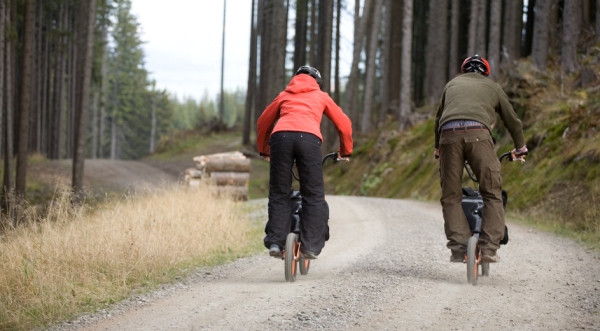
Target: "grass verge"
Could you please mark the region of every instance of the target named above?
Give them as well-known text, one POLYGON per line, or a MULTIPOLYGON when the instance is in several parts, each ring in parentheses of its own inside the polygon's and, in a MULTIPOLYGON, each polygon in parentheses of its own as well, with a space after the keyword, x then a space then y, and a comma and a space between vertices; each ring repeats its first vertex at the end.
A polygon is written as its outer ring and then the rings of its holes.
POLYGON ((68 319, 80 313, 93 311, 128 297, 133 289, 151 289, 158 284, 168 282, 196 266, 219 263, 248 255, 261 249, 259 224, 248 220, 245 204, 214 197, 208 189, 190 190, 175 188, 149 192, 142 195, 126 196, 118 201, 106 203, 91 210, 85 207, 73 207, 70 202, 69 189, 57 190, 56 198, 42 217, 35 208, 26 209, 27 225, 6 230, 0 241, 0 330, 23 330, 46 326, 57 321, 68 319))

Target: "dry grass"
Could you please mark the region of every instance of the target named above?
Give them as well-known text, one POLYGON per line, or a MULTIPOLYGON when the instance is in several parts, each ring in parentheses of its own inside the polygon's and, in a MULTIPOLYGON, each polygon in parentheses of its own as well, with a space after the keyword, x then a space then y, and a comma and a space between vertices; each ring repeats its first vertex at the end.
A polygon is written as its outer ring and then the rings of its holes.
POLYGON ((28 329, 45 325, 55 321, 68 318, 79 312, 93 310, 127 297, 133 289, 152 285, 169 280, 182 273, 182 269, 212 262, 228 256, 246 254, 257 232, 256 227, 246 219, 240 205, 228 200, 214 198, 208 190, 186 191, 183 187, 135 196, 130 196, 91 211, 81 207, 71 207, 69 194, 62 190, 43 216, 38 216, 33 208, 27 211, 29 225, 7 230, 0 242, 0 330, 28 329))

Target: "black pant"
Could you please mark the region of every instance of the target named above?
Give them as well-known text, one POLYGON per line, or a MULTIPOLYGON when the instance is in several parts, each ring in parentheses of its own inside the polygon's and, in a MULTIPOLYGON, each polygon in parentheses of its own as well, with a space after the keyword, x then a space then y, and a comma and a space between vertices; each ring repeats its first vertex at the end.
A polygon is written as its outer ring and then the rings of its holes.
POLYGON ((321 141, 318 137, 310 133, 285 131, 274 133, 270 139, 270 175, 268 213, 269 219, 265 229, 264 245, 268 248, 274 243, 284 248, 287 235, 292 231, 292 215, 290 194, 292 185, 291 172, 295 159, 300 179, 300 190, 302 197, 302 205, 300 229, 301 250, 319 254, 329 236, 328 222, 329 210, 324 195, 324 186, 322 170, 321 141))

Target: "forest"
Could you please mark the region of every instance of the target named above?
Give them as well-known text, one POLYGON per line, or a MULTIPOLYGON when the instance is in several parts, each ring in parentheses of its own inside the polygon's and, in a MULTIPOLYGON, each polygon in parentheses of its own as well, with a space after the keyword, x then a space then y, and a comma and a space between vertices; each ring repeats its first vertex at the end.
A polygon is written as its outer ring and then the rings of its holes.
MULTIPOLYGON (((531 63, 535 70, 544 72, 550 60, 559 58, 563 72, 567 75, 579 71, 583 64, 578 59, 578 51, 595 46, 600 34, 600 1, 559 0, 438 0, 416 1, 368 0, 361 1, 325 0, 300 0, 294 1, 254 0, 253 10, 246 117, 257 116, 285 85, 294 68, 307 63, 319 69, 324 78, 324 88, 352 119, 355 131, 366 135, 391 120, 397 121, 399 131, 428 115, 417 110, 437 102, 446 83, 459 72, 461 62, 467 57, 478 54, 488 59, 493 69, 489 77, 497 81, 521 58, 531 57, 531 63), (340 19, 343 10, 353 10, 354 16, 353 56, 349 76, 340 78, 340 19), (293 54, 285 54, 286 43, 293 43, 293 54), (286 31, 293 21, 293 37, 286 31)), ((250 120, 244 132, 244 141, 249 142, 250 120)), ((328 136, 332 142, 333 130, 329 127, 328 136)))
MULTIPOLYGON (((492 70, 490 78, 501 81, 520 58, 529 58, 533 70, 544 73, 550 63, 559 63, 564 75, 581 75, 582 80, 597 76, 582 62, 580 53, 597 46, 600 33, 600 0, 332 0, 252 0, 251 25, 247 30, 250 49, 247 90, 221 91, 223 98, 206 95, 200 100, 172 95, 168 90, 157 89, 144 63, 144 53, 137 20, 131 12, 131 0, 3 0, 0 4, 0 139, 3 172, 2 193, 4 203, 12 196, 24 197, 28 155, 39 154, 48 159, 73 159, 72 186, 75 192, 81 192, 85 158, 138 159, 155 151, 161 140, 168 139, 174 131, 198 128, 239 130, 245 145, 252 146, 253 127, 260 113, 286 85, 295 69, 306 64, 316 67, 325 79, 323 87, 352 119, 356 135, 366 135, 393 121, 400 132, 429 116, 447 81, 458 74, 462 59, 477 53, 489 59, 492 70), (340 24, 343 13, 354 14, 351 64, 348 75, 340 76, 340 24), (221 102, 225 111, 219 111, 221 102)), ((334 142, 335 130, 325 120, 323 126, 326 143, 334 142)))

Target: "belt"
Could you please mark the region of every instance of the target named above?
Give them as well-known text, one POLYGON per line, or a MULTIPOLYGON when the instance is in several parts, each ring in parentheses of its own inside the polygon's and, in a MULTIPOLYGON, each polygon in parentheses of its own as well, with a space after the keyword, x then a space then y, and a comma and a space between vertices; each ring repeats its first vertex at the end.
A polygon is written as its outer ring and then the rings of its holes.
POLYGON ((441 133, 459 132, 476 131, 474 130, 481 131, 488 131, 487 127, 483 125, 476 125, 474 126, 463 126, 455 127, 444 129, 441 130, 441 133))

